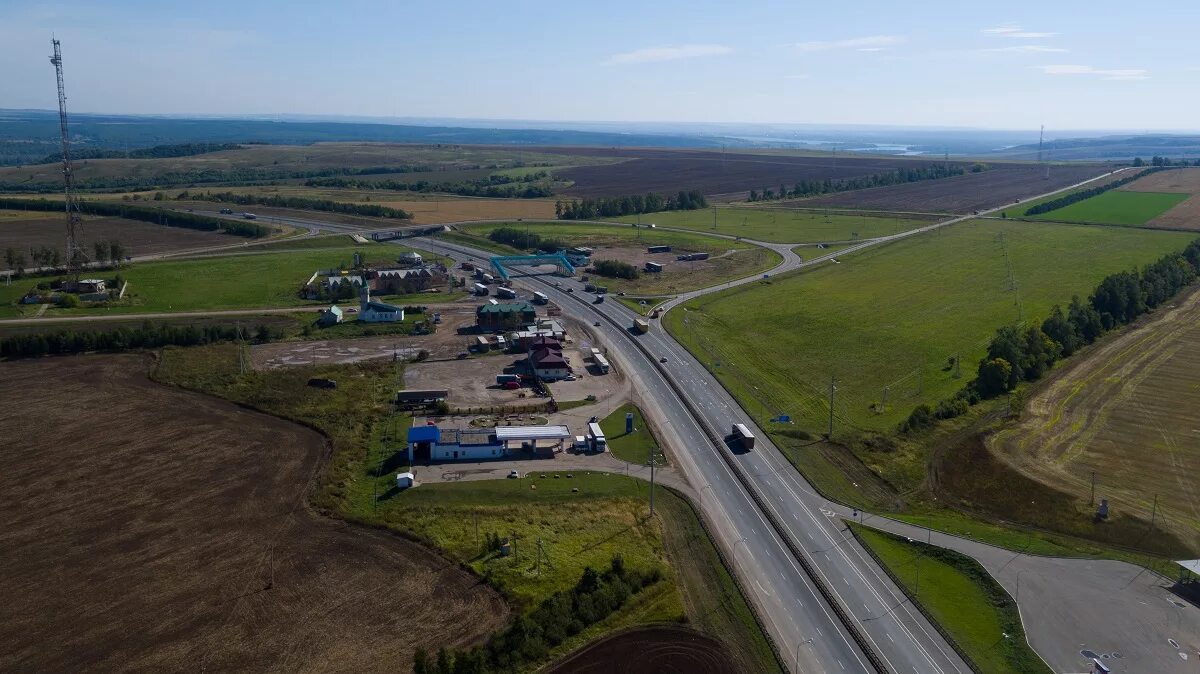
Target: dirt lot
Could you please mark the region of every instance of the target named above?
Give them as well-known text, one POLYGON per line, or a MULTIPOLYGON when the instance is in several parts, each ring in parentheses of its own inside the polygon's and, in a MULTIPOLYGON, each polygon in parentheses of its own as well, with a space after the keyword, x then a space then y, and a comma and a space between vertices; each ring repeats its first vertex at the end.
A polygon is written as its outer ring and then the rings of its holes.
POLYGON ((596 641, 550 669, 550 674, 700 674, 726 674, 739 671, 725 653, 727 648, 719 642, 695 631, 679 627, 665 626, 631 630, 596 641))
MULTIPOLYGON (((126 247, 128 255, 137 256, 235 243, 235 238, 215 232, 204 232, 112 217, 85 217, 82 229, 82 242, 90 257, 93 243, 102 240, 118 240, 126 247)), ((65 227, 62 214, 0 210, 0 238, 6 246, 27 250, 33 246, 50 246, 65 252, 65 227)))
MULTIPOLYGON (((505 390, 496 386, 495 377, 525 359, 525 355, 494 352, 490 355, 462 360, 435 361, 411 364, 405 368, 405 388, 410 389, 445 389, 449 391, 448 403, 455 407, 470 407, 530 403, 537 402, 530 389, 505 390)), ((564 349, 564 355, 579 378, 574 382, 564 381, 549 383, 549 387, 559 401, 583 400, 590 394, 602 399, 621 391, 622 378, 615 372, 605 375, 595 375, 587 366, 582 349, 591 348, 591 343, 576 342, 564 349)))
POLYGON ((474 303, 460 306, 430 306, 429 312, 441 312, 443 321, 433 335, 415 336, 396 335, 295 342, 277 342, 252 345, 251 350, 253 366, 257 369, 268 369, 317 363, 346 363, 385 358, 392 358, 394 353, 401 358, 411 358, 421 350, 427 350, 433 359, 450 358, 467 349, 474 336, 457 334, 460 327, 474 325, 474 303))
POLYGON ((609 288, 610 292, 624 291, 635 295, 671 295, 710 285, 714 285, 730 278, 752 274, 756 270, 769 266, 770 253, 765 248, 729 241, 729 248, 712 254, 708 260, 678 261, 676 256, 686 251, 679 247, 669 253, 648 254, 645 246, 634 247, 622 246, 597 246, 592 260, 618 260, 634 265, 641 273, 638 279, 632 280, 606 278, 592 275, 592 281, 609 288), (663 272, 653 273, 644 271, 647 260, 663 264, 663 272))
POLYGON ((6 430, 2 451, 0 530, 0 671, 403 671, 409 667, 413 648, 472 644, 502 624, 508 612, 502 599, 456 566, 403 539, 316 516, 303 507, 307 485, 316 475, 326 451, 322 437, 307 429, 212 398, 154 384, 146 378, 147 359, 131 355, 53 358, 0 364, 0 426, 6 430))
POLYGON ((878 209, 930 212, 963 213, 997 206, 1034 196, 1102 174, 1110 170, 1107 166, 1096 164, 1052 166, 1049 179, 1044 179, 1044 169, 1035 165, 999 165, 990 170, 980 173, 892 186, 864 189, 794 202, 797 206, 878 209))
POLYGON ((847 178, 890 171, 900 168, 916 168, 934 164, 929 160, 882 157, 795 156, 698 150, 621 149, 613 148, 571 148, 571 154, 631 158, 619 164, 577 167, 555 171, 555 175, 576 182, 566 193, 576 197, 621 196, 649 191, 670 194, 683 190, 698 190, 706 194, 741 199, 752 189, 777 188, 781 183, 790 186, 798 181, 831 178, 847 178))

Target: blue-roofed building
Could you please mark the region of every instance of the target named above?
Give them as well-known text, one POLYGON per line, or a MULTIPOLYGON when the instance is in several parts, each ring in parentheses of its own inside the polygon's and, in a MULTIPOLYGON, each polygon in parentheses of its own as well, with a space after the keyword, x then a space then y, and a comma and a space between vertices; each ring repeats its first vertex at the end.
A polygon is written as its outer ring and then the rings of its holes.
POLYGON ((404 310, 399 307, 385 303, 371 300, 369 285, 362 285, 361 292, 360 307, 358 320, 364 322, 396 322, 404 320, 404 310))

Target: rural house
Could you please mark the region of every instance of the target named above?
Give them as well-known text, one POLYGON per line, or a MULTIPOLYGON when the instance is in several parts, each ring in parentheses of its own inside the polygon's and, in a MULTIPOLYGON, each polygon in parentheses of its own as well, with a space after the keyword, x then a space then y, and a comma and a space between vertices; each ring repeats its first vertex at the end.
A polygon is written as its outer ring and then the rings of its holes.
POLYGON ((326 327, 342 323, 344 319, 344 313, 342 309, 336 305, 332 305, 327 309, 322 311, 317 323, 323 327, 326 327))

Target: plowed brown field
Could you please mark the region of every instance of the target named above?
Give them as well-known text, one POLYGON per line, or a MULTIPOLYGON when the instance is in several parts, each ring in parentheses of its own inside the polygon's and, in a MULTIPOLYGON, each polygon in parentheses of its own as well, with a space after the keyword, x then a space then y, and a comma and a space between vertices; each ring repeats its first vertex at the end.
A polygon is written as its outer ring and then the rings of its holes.
POLYGON ((502 624, 508 611, 500 597, 470 575, 418 545, 391 535, 316 516, 305 508, 306 488, 319 472, 326 450, 324 438, 309 429, 208 397, 152 383, 146 376, 147 359, 131 355, 53 358, 0 364, 0 424, 5 440, 0 446, 0 522, 0 671, 406 671, 415 648, 473 644, 502 624))
POLYGON ((594 642, 551 669, 549 674, 729 674, 739 672, 726 654, 726 648, 715 640, 694 631, 678 627, 661 626, 631 630, 594 642))

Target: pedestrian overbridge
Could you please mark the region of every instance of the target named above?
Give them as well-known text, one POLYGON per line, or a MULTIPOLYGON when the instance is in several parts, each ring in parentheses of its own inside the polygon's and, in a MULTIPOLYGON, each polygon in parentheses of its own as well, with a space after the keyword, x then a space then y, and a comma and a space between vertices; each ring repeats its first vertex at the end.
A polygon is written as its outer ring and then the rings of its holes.
POLYGON ((514 256, 491 256, 491 265, 499 276, 505 280, 509 280, 509 274, 505 265, 522 266, 530 266, 548 264, 556 265, 556 270, 560 275, 571 276, 575 275, 575 267, 563 253, 555 253, 551 254, 545 254, 514 256))

